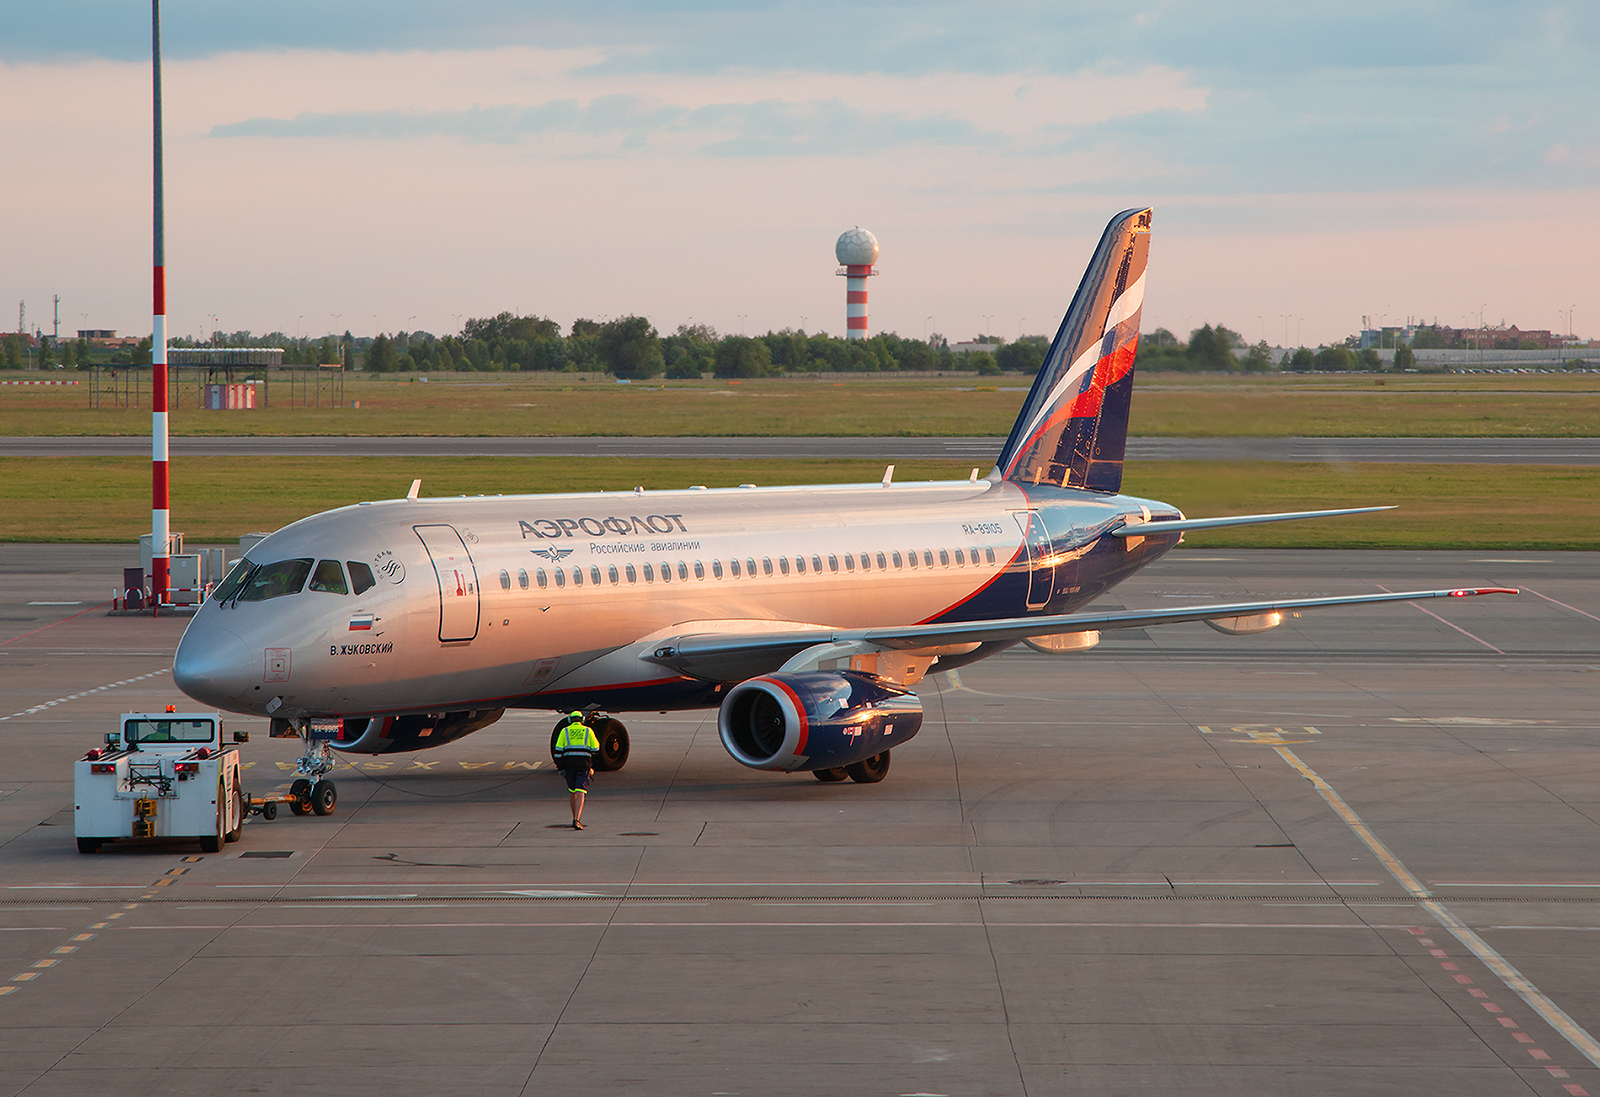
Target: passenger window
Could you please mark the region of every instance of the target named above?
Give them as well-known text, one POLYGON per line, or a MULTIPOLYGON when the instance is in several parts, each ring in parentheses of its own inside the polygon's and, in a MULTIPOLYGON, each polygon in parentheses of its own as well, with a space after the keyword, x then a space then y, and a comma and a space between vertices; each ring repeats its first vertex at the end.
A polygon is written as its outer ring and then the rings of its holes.
POLYGON ((554 571, 555 580, 557 588, 564 588, 566 584, 564 568, 556 568, 554 571))
POLYGON ((722 564, 720 560, 713 560, 712 565, 712 573, 715 579, 719 579, 723 578, 724 573, 722 564))
POLYGON ((814 554, 811 559, 813 571, 820 574, 822 570, 823 566, 819 555, 814 554))
POLYGON ((581 566, 576 566, 572 568, 572 577, 574 586, 582 586, 584 579, 583 570, 581 566))
POLYGON ((347 588, 342 567, 337 560, 321 560, 317 564, 309 585, 309 590, 343 595, 347 593, 347 588))
POLYGON ((922 553, 925 565, 930 568, 934 566, 934 562, 932 552, 928 550, 924 550, 922 553))
POLYGON ((806 561, 804 555, 797 555, 795 559, 795 565, 797 573, 803 575, 806 571, 806 561))
POLYGON ((654 574, 652 565, 645 562, 642 566, 644 578, 647 583, 654 583, 654 574))
POLYGON ((895 550, 892 554, 892 558, 893 564, 896 569, 901 569, 903 566, 903 561, 901 553, 895 550))
POLYGON ((697 559, 694 563, 694 572, 696 580, 704 580, 705 576, 705 570, 702 562, 697 559))
POLYGON ((880 570, 887 568, 887 563, 885 555, 883 552, 877 552, 877 565, 880 570))
POLYGON ((509 590, 511 586, 511 579, 508 571, 503 568, 500 572, 500 584, 502 590, 509 590))
POLYGON ((747 574, 752 578, 756 576, 757 572, 756 564, 754 558, 747 558, 746 562, 747 568, 747 574))
POLYGON ((535 574, 537 585, 542 589, 546 589, 548 585, 547 575, 544 569, 538 567, 535 574))
POLYGON ((957 548, 954 552, 955 562, 958 565, 965 565, 965 560, 964 553, 961 548, 957 548))
POLYGON ((950 564, 949 553, 944 549, 939 550, 939 557, 941 566, 948 567, 950 564))
POLYGON ((631 584, 637 583, 637 573, 632 563, 625 566, 625 573, 627 581, 631 584))
POLYGON ((741 566, 738 560, 735 558, 729 560, 730 576, 736 578, 741 576, 741 566))
POLYGON ((847 553, 844 556, 844 562, 846 570, 850 572, 854 572, 854 559, 853 554, 847 553))
POLYGON ((828 558, 828 563, 830 572, 838 572, 839 568, 839 564, 838 557, 834 554, 830 554, 828 558))
POLYGON ((993 548, 986 548, 985 551, 986 562, 991 565, 996 564, 995 556, 993 548))
POLYGON ((679 560, 677 567, 679 580, 687 581, 689 575, 688 568, 685 562, 679 560))
POLYGON ((763 573, 765 576, 769 576, 773 575, 773 565, 770 558, 763 558, 763 573))
POLYGON ((311 558, 279 561, 256 568, 248 577, 236 600, 249 602, 260 601, 297 593, 303 588, 314 562, 311 558))
POLYGON ((660 568, 660 576, 663 582, 669 582, 671 579, 671 564, 664 562, 660 568))
POLYGON ((591 566, 590 573, 592 583, 597 586, 601 584, 601 574, 598 566, 591 566))
POLYGON ((860 562, 862 570, 870 570, 872 565, 871 562, 870 554, 864 552, 860 554, 860 562))
POLYGON ((910 568, 916 568, 918 565, 918 555, 917 551, 913 550, 906 553, 910 568))
POLYGON ((608 571, 608 576, 609 580, 612 585, 618 585, 620 581, 618 570, 615 565, 610 565, 608 571))
POLYGON ((789 560, 785 555, 778 558, 778 564, 780 573, 784 575, 788 575, 790 570, 789 560))
POLYGON ((352 593, 359 595, 375 585, 375 579, 369 565, 360 562, 348 561, 346 563, 352 587, 352 593))
POLYGON ((518 580, 519 588, 525 591, 529 589, 529 576, 525 569, 519 569, 518 574, 518 580))

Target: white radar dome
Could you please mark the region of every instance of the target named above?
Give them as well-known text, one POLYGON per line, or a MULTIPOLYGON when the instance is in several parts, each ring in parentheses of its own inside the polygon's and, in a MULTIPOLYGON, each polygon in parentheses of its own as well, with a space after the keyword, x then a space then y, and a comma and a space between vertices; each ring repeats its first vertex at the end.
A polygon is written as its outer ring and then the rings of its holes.
POLYGON ((878 242, 872 233, 857 226, 843 233, 836 243, 836 258, 841 265, 865 265, 870 266, 876 263, 880 255, 878 242))

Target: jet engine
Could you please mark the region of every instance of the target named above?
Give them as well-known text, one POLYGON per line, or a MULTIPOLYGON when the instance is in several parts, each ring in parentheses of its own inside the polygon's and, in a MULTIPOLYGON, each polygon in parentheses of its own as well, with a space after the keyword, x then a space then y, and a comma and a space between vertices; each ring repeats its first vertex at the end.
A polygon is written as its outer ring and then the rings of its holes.
POLYGON ((415 751, 444 745, 491 724, 501 718, 505 709, 497 709, 409 715, 345 720, 339 736, 330 744, 338 751, 365 754, 380 754, 415 751))
POLYGON ((869 759, 913 738, 922 724, 922 705, 915 694, 869 674, 854 672, 779 672, 743 681, 730 690, 718 713, 718 731, 723 745, 735 760, 750 768, 790 772, 832 770, 869 759))

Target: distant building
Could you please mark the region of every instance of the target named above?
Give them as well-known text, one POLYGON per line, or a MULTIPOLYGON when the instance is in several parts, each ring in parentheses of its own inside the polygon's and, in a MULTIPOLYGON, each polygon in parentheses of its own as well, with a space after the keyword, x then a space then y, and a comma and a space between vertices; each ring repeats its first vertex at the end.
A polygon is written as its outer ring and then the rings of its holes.
POLYGON ((77 334, 77 339, 85 339, 95 342, 104 342, 113 340, 117 338, 115 329, 78 329, 77 334))
POLYGON ((1514 325, 1503 325, 1454 329, 1446 325, 1432 325, 1418 326, 1412 334, 1412 339, 1421 339, 1425 345, 1460 348, 1511 350, 1525 349, 1557 349, 1566 343, 1565 337, 1545 329, 1523 330, 1514 325))
POLYGON ((1001 343, 973 342, 961 342, 949 344, 949 348, 954 354, 973 353, 986 353, 992 355, 997 352, 1001 343))

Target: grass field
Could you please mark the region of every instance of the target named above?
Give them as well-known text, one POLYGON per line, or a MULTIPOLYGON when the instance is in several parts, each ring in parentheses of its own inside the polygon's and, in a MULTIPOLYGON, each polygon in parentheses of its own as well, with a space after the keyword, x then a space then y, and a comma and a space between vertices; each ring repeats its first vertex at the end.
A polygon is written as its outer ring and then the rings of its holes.
MULTIPOLYGON (((425 385, 408 378, 351 376, 345 386, 345 403, 360 402, 360 408, 289 408, 286 386, 273 386, 273 406, 248 412, 196 411, 191 387, 170 416, 173 435, 348 435, 1001 436, 1009 432, 1030 379, 959 377, 894 380, 797 378, 740 382, 661 382, 625 385, 558 374, 432 374, 425 385)), ((1555 375, 1241 376, 1156 374, 1139 377, 1133 402, 1132 433, 1145 436, 1600 437, 1600 374, 1555 375)), ((148 392, 140 408, 90 409, 87 389, 0 387, 0 435, 140 435, 150 431, 148 392)))
MULTIPOLYGON (((1135 462, 1126 469, 1125 492, 1172 503, 1192 517, 1395 503, 1400 509, 1382 514, 1193 534, 1187 547, 1289 547, 1533 549, 1600 549, 1600 469, 1527 466, 1165 462, 1135 462)), ((570 460, 555 458, 275 458, 174 458, 172 524, 194 543, 229 543, 245 532, 268 531, 317 511, 360 501, 400 497, 415 477, 422 477, 424 496, 537 492, 679 488, 695 485, 874 482, 882 475, 882 462, 811 460, 570 460)), ((149 529, 149 461, 137 458, 0 459, 0 498, 6 513, 4 540, 16 542, 133 542, 149 529)), ((897 467, 896 480, 965 478, 971 464, 915 461, 897 467)))

